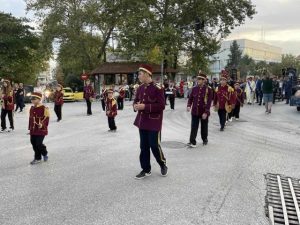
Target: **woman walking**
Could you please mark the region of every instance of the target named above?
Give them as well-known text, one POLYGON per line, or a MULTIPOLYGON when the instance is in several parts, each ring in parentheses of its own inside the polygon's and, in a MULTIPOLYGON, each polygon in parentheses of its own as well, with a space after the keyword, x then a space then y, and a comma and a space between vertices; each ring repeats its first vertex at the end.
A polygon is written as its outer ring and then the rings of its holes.
POLYGON ((2 93, 1 98, 1 104, 2 108, 1 113, 1 133, 6 132, 4 131, 10 132, 14 130, 13 112, 14 108, 14 93, 12 89, 11 85, 9 81, 5 80, 3 83, 2 93), (9 119, 10 125, 10 127, 7 131, 6 122, 6 118, 7 114, 9 119))

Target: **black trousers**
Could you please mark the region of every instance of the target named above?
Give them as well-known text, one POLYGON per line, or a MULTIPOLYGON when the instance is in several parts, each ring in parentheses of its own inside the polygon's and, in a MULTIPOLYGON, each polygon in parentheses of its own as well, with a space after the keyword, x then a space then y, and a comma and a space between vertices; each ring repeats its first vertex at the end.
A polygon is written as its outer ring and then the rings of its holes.
POLYGON ((139 129, 140 139, 140 150, 141 148, 140 157, 140 162, 142 170, 147 173, 151 171, 150 156, 150 148, 158 164, 162 167, 166 165, 166 160, 162 151, 160 144, 161 139, 160 132, 158 131, 153 131, 139 129))
POLYGON ((92 115, 91 104, 92 104, 90 100, 91 99, 86 99, 87 109, 87 113, 88 115, 92 115))
POLYGON ((59 121, 60 120, 62 119, 62 105, 55 105, 54 108, 54 110, 59 121))
POLYGON ((278 92, 273 92, 273 104, 275 104, 276 97, 276 93, 278 92))
POLYGON ((198 131, 200 120, 201 122, 201 137, 203 141, 207 141, 208 133, 208 118, 204 120, 200 117, 198 116, 192 115, 191 129, 190 138, 190 143, 196 145, 196 139, 198 131))
POLYGON ((31 135, 30 138, 31 143, 34 151, 35 153, 34 159, 37 160, 41 160, 41 156, 47 156, 48 153, 47 150, 46 146, 43 143, 43 139, 44 141, 45 136, 39 136, 31 135))
POLYGON ((13 113, 13 110, 10 110, 2 109, 1 114, 1 127, 2 129, 6 129, 7 128, 6 125, 6 117, 8 114, 8 118, 10 123, 10 128, 14 129, 13 113))
POLYGON ((222 129, 226 128, 225 127, 227 113, 225 109, 219 109, 218 112, 220 123, 222 129))
POLYGON ((169 98, 170 104, 170 108, 173 109, 174 109, 175 103, 175 97, 171 96, 169 98))
POLYGON ((117 128, 115 124, 115 118, 113 117, 108 117, 108 123, 110 130, 116 130, 117 128))
POLYGON ((105 100, 103 99, 101 99, 101 103, 103 111, 105 111, 105 100))
POLYGON ((233 117, 237 118, 241 118, 239 117, 240 111, 240 105, 235 105, 235 108, 233 110, 233 117))
POLYGON ((227 114, 227 116, 228 114, 227 119, 231 119, 232 118, 234 113, 233 114, 233 109, 231 112, 227 114))
POLYGON ((17 111, 20 107, 20 112, 23 110, 24 106, 24 98, 21 97, 17 99, 16 102, 16 107, 15 111, 17 111))
POLYGON ((124 99, 122 98, 118 98, 117 100, 118 106, 118 110, 123 110, 124 106, 124 99))
POLYGON ((262 102, 263 94, 261 90, 256 90, 256 103, 257 103, 261 104, 262 102))

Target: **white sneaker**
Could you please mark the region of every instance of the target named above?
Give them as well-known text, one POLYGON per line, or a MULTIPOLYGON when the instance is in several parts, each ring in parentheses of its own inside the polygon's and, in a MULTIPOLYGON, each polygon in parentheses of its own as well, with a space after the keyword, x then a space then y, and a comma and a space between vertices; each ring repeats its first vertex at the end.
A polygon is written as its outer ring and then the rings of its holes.
POLYGON ((9 132, 13 132, 15 130, 12 128, 10 128, 6 131, 9 132))
POLYGON ((236 121, 239 121, 239 118, 235 118, 236 121))
POLYGON ((188 143, 187 146, 191 148, 196 148, 197 146, 197 145, 190 143, 188 143))
POLYGON ((231 118, 230 117, 229 122, 232 122, 234 120, 231 118))
POLYGON ((7 129, 1 129, 0 132, 1 133, 7 132, 7 129))

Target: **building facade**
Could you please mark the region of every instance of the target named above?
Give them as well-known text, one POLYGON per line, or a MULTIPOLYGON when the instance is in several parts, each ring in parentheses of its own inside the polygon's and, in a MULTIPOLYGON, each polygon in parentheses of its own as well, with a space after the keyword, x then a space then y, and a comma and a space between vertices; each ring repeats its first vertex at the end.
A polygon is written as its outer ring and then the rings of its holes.
MULTIPOLYGON (((236 40, 240 50, 242 51, 242 56, 247 55, 257 62, 262 61, 269 63, 273 62, 274 63, 280 63, 282 56, 282 50, 281 48, 264 43, 245 39, 236 40)), ((228 63, 230 51, 230 47, 234 40, 229 41, 225 41, 221 43, 221 48, 219 52, 211 57, 211 61, 210 70, 214 76, 219 75, 221 71, 225 68, 228 63)))

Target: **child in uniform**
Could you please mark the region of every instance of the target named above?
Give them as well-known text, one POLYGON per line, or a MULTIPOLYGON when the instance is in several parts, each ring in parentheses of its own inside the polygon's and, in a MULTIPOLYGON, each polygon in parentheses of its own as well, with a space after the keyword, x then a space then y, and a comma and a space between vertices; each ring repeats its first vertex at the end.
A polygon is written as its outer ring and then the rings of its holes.
POLYGON ((45 137, 48 133, 49 113, 49 109, 41 103, 43 95, 42 94, 37 92, 33 92, 31 96, 31 101, 33 105, 30 110, 29 123, 30 139, 34 152, 35 152, 34 159, 30 164, 33 165, 40 163, 41 163, 42 155, 45 162, 48 160, 48 153, 46 147, 43 143, 43 141, 45 137))
POLYGON ((111 89, 107 91, 106 109, 106 114, 108 118, 108 122, 110 130, 108 131, 111 132, 116 132, 117 128, 115 124, 115 118, 117 114, 117 102, 113 97, 113 89, 112 91, 111 89))

